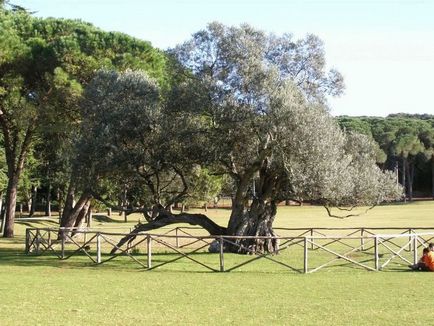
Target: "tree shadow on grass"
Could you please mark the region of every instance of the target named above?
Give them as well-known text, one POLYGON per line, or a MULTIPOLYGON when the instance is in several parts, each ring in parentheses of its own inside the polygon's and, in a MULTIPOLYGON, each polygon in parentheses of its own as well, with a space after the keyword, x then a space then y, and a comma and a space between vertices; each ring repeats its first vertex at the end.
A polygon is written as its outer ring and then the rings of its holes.
POLYGON ((16 224, 21 224, 19 225, 25 226, 29 228, 35 228, 39 226, 46 227, 46 228, 53 227, 58 227, 59 225, 57 221, 47 220, 41 221, 37 221, 17 221, 16 224))
POLYGON ((114 219, 105 215, 94 214, 92 217, 95 221, 102 223, 116 223, 120 224, 121 223, 126 223, 122 220, 114 219))
POLYGON ((0 238, 0 250, 2 247, 4 248, 12 246, 16 247, 18 245, 22 245, 24 251, 24 247, 25 239, 24 235, 19 235, 12 238, 0 238))
MULTIPOLYGON (((82 252, 75 253, 72 257, 65 259, 61 259, 52 252, 48 250, 38 255, 25 253, 23 248, 22 250, 15 248, 0 248, 0 269, 7 266, 24 267, 47 267, 65 269, 94 269, 98 268, 105 270, 129 271, 134 272, 145 270, 147 269, 140 265, 125 255, 120 256, 108 262, 103 261, 111 257, 108 253, 102 255, 103 264, 97 264, 82 252)), ((175 254, 164 253, 160 254, 153 254, 153 264, 159 264, 166 261, 165 256, 173 257, 175 254)), ((140 254, 138 255, 133 256, 145 265, 146 265, 146 254, 140 254)), ((65 252, 65 257, 67 257, 74 252, 73 250, 65 252)), ((96 252, 88 252, 95 260, 96 258, 96 252)), ((200 253, 190 254, 193 255, 200 255, 200 253)), ((187 269, 183 272, 189 272, 187 269)))
MULTIPOLYGON (((27 255, 21 250, 14 248, 0 248, 0 269, 7 266, 24 267, 43 267, 60 269, 87 270, 116 271, 129 272, 169 273, 210 274, 216 273, 189 261, 184 257, 175 263, 163 264, 169 260, 176 257, 176 253, 154 253, 152 261, 153 266, 164 264, 159 268, 152 270, 147 270, 146 265, 147 254, 139 254, 133 256, 140 261, 144 266, 140 265, 129 257, 125 255, 120 256, 108 262, 104 261, 112 256, 108 254, 102 254, 103 264, 98 264, 94 263, 83 253, 77 253, 68 259, 61 260, 54 253, 47 251, 40 255, 31 254, 27 255)), ((202 252, 189 254, 191 256, 211 266, 217 270, 219 257, 218 254, 214 254, 202 252)), ((288 271, 277 269, 275 270, 254 270, 256 271, 240 270, 233 271, 230 273, 240 273, 279 274, 288 274, 288 271)), ((66 251, 64 255, 69 256, 73 251, 66 251)), ((89 252, 90 255, 96 259, 95 252, 89 252)))
POLYGON ((0 268, 5 266, 30 267, 42 267, 65 268, 77 268, 90 267, 92 262, 88 262, 82 259, 73 261, 74 260, 61 260, 53 254, 35 255, 28 255, 24 253, 24 248, 22 251, 14 248, 0 248, 0 268))
MULTIPOLYGON (((103 264, 97 264, 94 262, 82 252, 75 253, 72 257, 62 260, 49 250, 39 255, 31 254, 28 255, 24 253, 24 248, 0 248, 0 269, 7 266, 24 267, 43 267, 60 269, 89 270, 132 272, 164 273, 195 274, 219 274, 221 273, 211 271, 195 263, 184 257, 173 263, 165 264, 164 263, 174 258, 179 257, 179 254, 174 252, 155 252, 152 256, 152 263, 155 268, 157 265, 164 264, 160 267, 150 271, 145 267, 147 263, 147 254, 144 252, 134 254, 134 258, 139 260, 143 265, 142 266, 124 254, 117 257, 107 262, 105 260, 113 256, 107 253, 102 254, 103 264)), ((223 274, 237 274, 241 273, 267 275, 304 275, 300 273, 276 266, 274 269, 267 266, 250 267, 250 263, 248 267, 222 273, 223 274)), ((197 252, 195 253, 190 253, 189 256, 217 269, 219 268, 219 254, 204 252, 197 252)), ((357 271, 364 269, 359 266, 346 262, 342 262, 343 264, 328 266, 324 267, 324 272, 347 272, 352 270, 357 271)), ((241 255, 234 258, 229 258, 227 262, 227 269, 247 259, 252 257, 241 255)), ((394 272, 410 272, 403 266, 392 266, 385 271, 394 272)), ((88 253, 96 260, 96 252, 92 250, 88 253)), ((67 250, 64 255, 67 257, 75 251, 73 250, 67 250)))

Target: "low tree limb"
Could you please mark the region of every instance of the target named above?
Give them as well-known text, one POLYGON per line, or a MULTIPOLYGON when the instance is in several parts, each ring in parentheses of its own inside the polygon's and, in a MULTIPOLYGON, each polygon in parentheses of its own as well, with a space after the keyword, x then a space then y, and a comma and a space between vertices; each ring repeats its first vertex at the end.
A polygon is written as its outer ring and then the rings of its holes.
POLYGON ((227 231, 226 227, 221 227, 205 215, 201 214, 191 214, 187 213, 173 214, 165 210, 160 212, 159 216, 156 219, 145 224, 138 224, 132 232, 120 240, 116 247, 112 248, 111 254, 113 254, 126 243, 133 241, 136 237, 138 233, 160 228, 169 225, 179 223, 186 223, 192 225, 198 225, 202 227, 209 232, 210 235, 225 235, 227 231))

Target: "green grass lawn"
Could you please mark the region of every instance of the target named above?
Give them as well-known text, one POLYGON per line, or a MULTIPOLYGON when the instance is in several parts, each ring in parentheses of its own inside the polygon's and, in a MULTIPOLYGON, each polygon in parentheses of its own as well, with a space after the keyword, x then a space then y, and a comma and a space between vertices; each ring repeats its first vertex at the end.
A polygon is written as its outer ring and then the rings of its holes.
MULTIPOLYGON (((306 275, 293 272, 263 259, 228 273, 214 273, 184 259, 151 271, 146 271, 126 256, 98 266, 82 255, 62 261, 51 255, 29 256, 24 255, 24 231, 26 226, 43 226, 54 225, 49 222, 27 223, 19 223, 16 228, 17 236, 13 239, 0 239, 0 325, 27 325, 31 324, 72 325, 105 324, 109 325, 152 324, 160 325, 175 324, 219 324, 334 325, 393 325, 405 323, 425 325, 434 324, 434 315, 430 304, 434 296, 431 290, 434 274, 411 272, 402 264, 381 272, 370 272, 352 265, 326 268, 315 273, 306 275)), ((280 207, 276 219, 275 227, 351 227, 355 226, 378 227, 409 227, 434 226, 434 202, 417 202, 403 205, 379 206, 365 215, 342 220, 329 218, 320 207, 280 207)), ((106 217, 95 217, 94 227, 118 226, 125 227, 118 219, 111 222, 106 217)), ((219 223, 225 226, 229 210, 209 210, 209 214, 219 223)), ((218 255, 198 253, 195 258, 218 267, 218 255)), ((153 263, 157 264, 174 255, 156 247, 153 263)), ((281 260, 294 259, 302 264, 300 253, 290 251, 274 257, 281 260)), ((230 266, 252 256, 225 255, 225 265, 230 266)), ((127 227, 131 227, 138 218, 133 216, 127 227)), ((312 254, 312 264, 318 263, 320 259, 312 254)))

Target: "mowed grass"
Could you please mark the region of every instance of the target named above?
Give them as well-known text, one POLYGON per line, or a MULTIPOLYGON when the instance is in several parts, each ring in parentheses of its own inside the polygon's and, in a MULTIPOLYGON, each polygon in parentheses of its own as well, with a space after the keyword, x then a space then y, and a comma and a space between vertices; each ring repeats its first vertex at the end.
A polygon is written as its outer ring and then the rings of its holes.
MULTIPOLYGON (((146 271, 127 257, 96 266, 86 256, 74 256, 64 262, 51 255, 35 256, 23 255, 25 226, 45 226, 54 224, 49 222, 29 223, 16 225, 17 236, 13 239, 0 239, 0 296, 1 325, 27 325, 31 324, 66 325, 122 325, 145 324, 168 325, 174 324, 187 325, 241 324, 254 325, 264 324, 285 325, 393 325, 405 323, 420 325, 434 324, 434 315, 430 304, 434 296, 431 287, 434 277, 433 273, 411 272, 403 265, 380 272, 370 272, 354 266, 324 269, 312 274, 298 274, 263 259, 228 273, 213 273, 185 259, 176 262, 151 271, 146 271)), ((321 207, 279 207, 275 227, 411 227, 434 226, 434 201, 407 204, 380 206, 362 216, 342 220, 329 218, 321 207)), ((125 227, 118 217, 114 223, 103 217, 96 217, 94 227, 113 226, 125 227)), ((219 223, 225 226, 229 210, 209 210, 209 214, 219 223)), ((201 253, 196 256, 201 260, 218 268, 218 255, 201 253)), ((242 259, 248 259, 252 256, 225 255, 225 263, 228 267, 242 259)), ((153 264, 164 260, 164 255, 155 254, 153 264)), ((276 259, 292 256, 290 250, 276 259)), ((138 217, 132 217, 127 227, 132 226, 138 217)))

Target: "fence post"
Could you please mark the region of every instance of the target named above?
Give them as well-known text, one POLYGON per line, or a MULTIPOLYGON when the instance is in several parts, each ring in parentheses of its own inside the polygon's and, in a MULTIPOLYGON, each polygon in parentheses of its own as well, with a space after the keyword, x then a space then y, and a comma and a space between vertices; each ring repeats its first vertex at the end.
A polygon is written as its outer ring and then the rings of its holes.
POLYGON ((152 266, 152 236, 148 234, 147 237, 147 266, 149 270, 152 266))
POLYGON ((220 261, 220 272, 224 272, 225 271, 224 266, 224 240, 222 236, 221 235, 219 240, 220 246, 220 251, 219 255, 220 261))
POLYGON ((38 228, 36 232, 35 245, 36 245, 35 252, 38 256, 39 253, 40 243, 40 231, 38 228))
MULTIPOLYGON (((308 273, 308 241, 306 235, 304 238, 304 273, 308 273)), ((312 240, 311 243, 313 246, 312 240)))
POLYGON ((97 264, 100 264, 101 262, 101 239, 99 231, 97 234, 97 240, 96 238, 97 242, 96 244, 97 246, 97 264))
POLYGON ((375 268, 378 272, 380 267, 379 260, 379 240, 377 235, 375 235, 374 242, 374 248, 375 264, 375 268))
POLYGON ((365 245, 364 232, 364 228, 361 228, 361 251, 364 251, 365 250, 365 246, 363 245, 365 245))
POLYGON ((179 244, 178 233, 178 227, 175 228, 176 243, 176 247, 179 248, 179 244))
MULTIPOLYGON (((314 234, 314 230, 315 229, 311 228, 310 232, 311 240, 313 238, 314 234)), ((314 248, 314 244, 312 240, 311 242, 311 250, 315 249, 314 248)))
POLYGON ((414 238, 410 235, 412 234, 412 229, 408 229, 408 233, 410 234, 409 236, 409 240, 408 251, 413 251, 413 241, 410 241, 414 238))
POLYGON ((27 227, 26 231, 25 244, 25 253, 28 254, 29 254, 30 248, 30 231, 27 227))
POLYGON ((412 242, 413 246, 413 256, 414 264, 417 264, 418 260, 418 246, 417 241, 418 239, 417 234, 413 234, 412 242))
MULTIPOLYGON (((84 246, 87 240, 87 227, 82 234, 81 232, 82 236, 82 242, 83 246, 84 246)), ((80 230, 80 228, 77 229, 77 234, 79 234, 80 230)))
POLYGON ((62 230, 61 235, 61 259, 64 259, 65 257, 65 230, 62 230))

